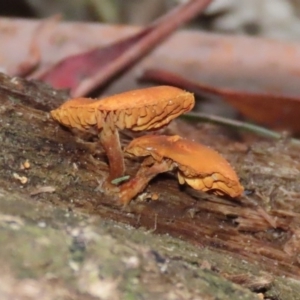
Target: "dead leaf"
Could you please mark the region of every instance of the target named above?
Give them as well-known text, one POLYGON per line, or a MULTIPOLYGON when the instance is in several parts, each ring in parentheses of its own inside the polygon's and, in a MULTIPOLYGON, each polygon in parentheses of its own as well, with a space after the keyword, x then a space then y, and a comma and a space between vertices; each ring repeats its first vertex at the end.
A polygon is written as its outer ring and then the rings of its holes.
POLYGON ((57 89, 70 88, 72 97, 79 97, 87 94, 96 88, 100 88, 118 74, 134 64, 173 32, 179 27, 196 16, 207 7, 211 0, 192 0, 177 7, 145 28, 135 35, 102 48, 97 48, 81 54, 72 56, 65 59, 40 76, 39 79, 50 84, 57 89))
POLYGON ((193 92, 201 96, 214 95, 220 96, 225 101, 233 106, 246 117, 258 123, 282 130, 288 130, 294 133, 300 133, 300 127, 299 117, 300 113, 300 97, 299 97, 268 93, 257 93, 226 88, 222 88, 191 81, 173 73, 164 70, 154 69, 150 69, 145 71, 141 77, 141 80, 146 80, 177 86, 193 92))

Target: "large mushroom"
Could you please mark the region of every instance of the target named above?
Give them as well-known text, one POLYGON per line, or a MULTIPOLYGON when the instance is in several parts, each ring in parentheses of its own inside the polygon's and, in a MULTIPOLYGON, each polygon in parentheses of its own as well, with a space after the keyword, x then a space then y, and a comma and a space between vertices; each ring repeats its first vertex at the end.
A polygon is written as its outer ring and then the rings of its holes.
POLYGON ((193 94, 175 87, 167 86, 154 87, 130 91, 105 98, 97 101, 86 98, 78 98, 72 99, 66 102, 58 108, 51 111, 51 117, 66 127, 99 135, 101 143, 107 155, 110 169, 110 173, 107 181, 123 176, 125 171, 123 155, 120 144, 118 130, 129 129, 135 131, 140 131, 158 129, 166 125, 172 120, 178 116, 192 109, 195 101, 193 94))
POLYGON ((187 184, 196 190, 209 191, 219 195, 228 195, 233 198, 240 196, 244 190, 235 172, 227 161, 217 152, 210 148, 195 142, 182 138, 177 135, 173 136, 155 135, 146 135, 135 139, 125 148, 125 152, 130 156, 137 157, 146 157, 140 169, 135 177, 120 187, 119 201, 124 204, 129 203, 131 199, 143 190, 151 179, 160 173, 177 169, 178 180, 180 184, 187 184))

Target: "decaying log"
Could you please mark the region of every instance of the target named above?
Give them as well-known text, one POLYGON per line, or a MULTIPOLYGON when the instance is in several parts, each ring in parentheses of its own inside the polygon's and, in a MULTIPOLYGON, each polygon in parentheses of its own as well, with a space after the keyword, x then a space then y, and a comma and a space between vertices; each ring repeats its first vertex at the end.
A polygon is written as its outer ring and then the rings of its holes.
MULTIPOLYGON (((172 175, 164 175, 156 178, 148 187, 147 192, 158 194, 159 200, 147 201, 141 197, 125 208, 120 207, 109 197, 102 194, 98 187, 108 171, 101 149, 96 140, 81 141, 50 118, 48 111, 62 103, 66 98, 66 94, 53 90, 42 84, 0 75, 0 142, 0 261, 6 274, 0 285, 0 296, 4 293, 4 285, 11 288, 5 292, 13 296, 17 289, 23 296, 30 292, 24 288, 28 282, 34 287, 35 295, 42 292, 48 293, 50 299, 90 299, 102 295, 104 299, 124 299, 124 295, 131 295, 135 298, 142 294, 146 300, 156 296, 162 299, 257 299, 255 292, 264 292, 275 299, 291 299, 300 294, 298 250, 299 209, 293 200, 299 197, 297 183, 299 171, 297 164, 289 165, 296 153, 287 142, 256 144, 247 152, 224 150, 224 154, 231 160, 247 190, 255 188, 255 193, 238 201, 217 197, 180 188, 172 175), (283 155, 280 171, 272 159, 276 159, 276 153, 283 155), (273 148, 272 156, 268 151, 273 148)), ((126 160, 131 176, 138 169, 139 162, 126 160)))

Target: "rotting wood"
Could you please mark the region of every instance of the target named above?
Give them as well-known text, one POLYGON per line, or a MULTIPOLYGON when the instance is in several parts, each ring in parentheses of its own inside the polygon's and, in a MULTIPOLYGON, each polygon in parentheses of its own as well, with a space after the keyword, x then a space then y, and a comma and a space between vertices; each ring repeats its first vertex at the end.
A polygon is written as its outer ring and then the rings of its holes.
MULTIPOLYGON (((23 101, 27 106, 20 103, 18 95, 12 90, 12 96, 8 97, 9 89, 5 89, 6 95, 1 94, 1 116, 2 124, 0 134, 1 141, 0 158, 0 185, 2 189, 19 191, 28 195, 41 184, 55 187, 56 193, 40 194, 33 199, 42 203, 47 203, 93 214, 137 227, 143 226, 151 230, 155 227, 155 233, 166 233, 196 245, 202 249, 206 247, 229 254, 235 259, 246 260, 249 264, 255 263, 264 271, 274 275, 293 277, 299 279, 300 271, 297 255, 298 245, 296 241, 292 245, 293 234, 299 226, 299 211, 289 203, 289 210, 279 210, 278 197, 283 197, 279 192, 273 194, 272 203, 278 203, 271 215, 277 218, 276 223, 279 228, 275 230, 253 207, 223 199, 216 203, 218 198, 199 194, 198 199, 179 189, 176 180, 168 176, 161 176, 150 185, 149 191, 157 193, 161 196, 158 201, 145 202, 133 201, 127 210, 122 210, 109 198, 97 191, 98 182, 107 172, 107 166, 102 162, 103 156, 99 155, 91 160, 91 154, 77 143, 73 136, 50 119, 48 114, 31 107, 31 101, 23 101), (23 186, 11 175, 17 171, 19 175, 28 177, 28 183, 23 186), (27 159, 31 163, 31 169, 20 170, 20 164, 27 159), (251 229, 252 233, 239 230, 238 218, 243 219, 240 229, 251 229), (284 247, 287 241, 292 246, 287 253, 284 247), (256 222, 259 227, 258 231, 254 230, 256 222), (253 226, 243 227, 247 222, 253 226)), ((266 177, 266 182, 281 183, 284 178, 279 178, 275 173, 266 175, 260 173, 257 169, 250 173, 251 168, 244 153, 235 153, 236 156, 240 156, 245 165, 236 167, 244 182, 246 188, 259 179, 261 184, 257 184, 256 189, 267 197, 271 186, 264 186, 262 179, 266 177)), ((262 159, 270 159, 266 150, 259 152, 253 152, 251 164, 260 164, 262 159)), ((139 164, 127 162, 129 173, 134 174, 139 164)), ((299 176, 289 174, 290 194, 293 181, 297 182, 299 176)), ((40 89, 38 85, 30 91, 32 95, 40 89)), ((293 197, 298 192, 295 184, 293 197)), ((294 160, 296 154, 290 148, 294 160)), ((287 143, 284 148, 289 149, 287 143)))

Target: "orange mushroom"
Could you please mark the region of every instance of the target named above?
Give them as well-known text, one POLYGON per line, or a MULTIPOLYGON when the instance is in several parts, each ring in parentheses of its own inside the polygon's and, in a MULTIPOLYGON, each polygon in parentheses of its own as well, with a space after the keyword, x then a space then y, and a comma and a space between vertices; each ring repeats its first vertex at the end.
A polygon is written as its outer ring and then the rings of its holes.
POLYGON ((235 172, 227 161, 219 154, 214 150, 198 143, 181 138, 180 136, 148 135, 135 139, 125 148, 125 152, 131 156, 140 157, 147 157, 137 175, 131 180, 120 187, 120 192, 119 199, 121 203, 126 204, 135 196, 145 188, 149 181, 159 173, 170 171, 177 168, 178 179, 180 184, 186 183, 196 190, 207 191, 212 191, 216 194, 221 195, 228 195, 233 198, 240 196, 244 190, 235 172))
POLYGON ((108 158, 110 168, 109 183, 112 179, 123 176, 125 170, 123 155, 120 144, 118 130, 129 129, 134 131, 138 131, 158 129, 166 125, 173 119, 183 113, 192 109, 195 101, 193 94, 177 88, 169 86, 159 86, 156 87, 134 90, 108 97, 102 100, 95 101, 91 99, 83 98, 79 98, 71 99, 55 110, 51 111, 51 116, 63 125, 67 127, 89 132, 95 134, 99 134, 100 140, 108 158))

